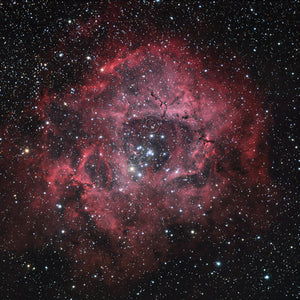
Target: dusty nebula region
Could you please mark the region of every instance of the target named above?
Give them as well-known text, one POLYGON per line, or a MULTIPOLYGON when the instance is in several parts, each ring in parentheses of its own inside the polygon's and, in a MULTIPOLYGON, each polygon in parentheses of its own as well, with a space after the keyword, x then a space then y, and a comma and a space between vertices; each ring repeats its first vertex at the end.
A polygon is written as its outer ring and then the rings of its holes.
POLYGON ((231 62, 220 62, 207 54, 200 54, 188 49, 186 40, 171 38, 157 41, 126 45, 116 41, 106 43, 105 51, 96 51, 92 63, 92 70, 83 81, 56 93, 46 92, 36 100, 36 117, 40 122, 40 133, 31 137, 31 146, 19 149, 17 141, 23 138, 14 132, 13 125, 3 129, 1 149, 3 157, 1 170, 4 178, 1 189, 6 201, 1 203, 3 211, 7 211, 3 226, 1 241, 5 248, 19 251, 31 247, 38 248, 50 243, 74 262, 74 272, 99 272, 99 279, 112 286, 137 280, 147 273, 155 271, 169 257, 197 247, 208 239, 220 241, 234 235, 256 232, 268 227, 268 222, 270 218, 267 134, 268 121, 261 106, 261 95, 233 54, 231 62), (19 193, 11 195, 10 190, 18 189, 19 193), (180 235, 180 246, 176 241, 180 235))

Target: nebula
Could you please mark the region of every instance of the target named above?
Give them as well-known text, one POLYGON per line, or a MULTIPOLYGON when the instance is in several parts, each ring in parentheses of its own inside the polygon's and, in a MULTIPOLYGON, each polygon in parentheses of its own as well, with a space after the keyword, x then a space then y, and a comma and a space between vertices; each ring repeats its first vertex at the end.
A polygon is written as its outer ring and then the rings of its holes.
POLYGON ((262 97, 259 91, 235 56, 228 62, 223 62, 212 56, 189 49, 186 41, 180 38, 172 38, 156 41, 149 41, 129 46, 117 41, 107 42, 104 52, 96 49, 90 70, 83 81, 75 85, 66 87, 60 92, 49 91, 36 98, 35 117, 40 122, 36 134, 31 134, 28 148, 19 148, 22 135, 15 131, 11 124, 2 129, 1 153, 2 157, 1 173, 4 179, 0 190, 5 199, 2 204, 2 211, 6 211, 6 218, 2 220, 1 243, 5 248, 18 251, 31 247, 37 248, 50 244, 74 262, 74 272, 100 273, 99 279, 109 286, 120 286, 143 277, 147 273, 157 270, 167 257, 179 254, 186 248, 196 249, 199 242, 204 242, 207 237, 220 241, 234 235, 259 231, 267 228, 270 217, 269 189, 267 132, 269 124, 261 105, 262 97), (178 247, 176 240, 179 236, 184 242, 184 246, 178 247))

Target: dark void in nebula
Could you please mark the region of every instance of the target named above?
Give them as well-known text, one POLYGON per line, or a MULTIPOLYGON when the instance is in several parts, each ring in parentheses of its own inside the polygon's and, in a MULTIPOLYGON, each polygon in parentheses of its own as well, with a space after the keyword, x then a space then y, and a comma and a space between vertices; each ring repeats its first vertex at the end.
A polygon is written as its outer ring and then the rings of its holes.
MULTIPOLYGON (((80 83, 65 86, 60 92, 44 91, 36 100, 36 118, 40 123, 40 134, 31 137, 35 146, 21 149, 17 145, 22 136, 15 133, 13 126, 4 128, 1 149, 3 155, 2 166, 5 177, 2 188, 6 193, 6 200, 1 205, 9 208, 10 220, 2 232, 1 241, 5 248, 20 251, 30 247, 37 248, 49 243, 71 261, 74 274, 99 273, 98 280, 111 287, 123 287, 129 282, 136 282, 146 274, 157 270, 167 257, 183 254, 186 249, 195 249, 209 238, 218 241, 239 233, 248 234, 266 229, 270 218, 267 133, 269 123, 261 106, 262 97, 235 55, 230 61, 221 62, 212 55, 189 49, 185 40, 173 37, 139 42, 137 37, 131 39, 128 34, 126 46, 119 39, 106 40, 104 47, 96 49, 90 64, 90 70, 80 83), (19 195, 9 195, 10 186, 19 189, 19 195), (12 208, 15 198, 22 199, 12 208), (180 232, 180 247, 177 239, 180 232)), ((84 32, 87 36, 92 28, 86 27, 84 32)))

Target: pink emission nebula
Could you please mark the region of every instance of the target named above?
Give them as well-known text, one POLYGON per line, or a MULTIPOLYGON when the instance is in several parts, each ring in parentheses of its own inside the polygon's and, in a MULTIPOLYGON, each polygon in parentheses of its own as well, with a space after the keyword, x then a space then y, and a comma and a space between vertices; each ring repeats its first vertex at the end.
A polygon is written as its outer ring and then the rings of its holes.
MULTIPOLYGON (((237 73, 238 59, 234 59, 230 62, 221 62, 211 55, 189 50, 187 42, 180 38, 172 38, 147 41, 143 38, 144 43, 135 43, 135 39, 125 45, 116 39, 106 41, 104 49, 96 49, 91 62, 91 70, 82 82, 66 88, 60 92, 49 91, 36 99, 36 117, 42 121, 42 130, 38 138, 32 137, 36 146, 20 149, 16 142, 23 137, 14 134, 13 126, 2 128, 1 167, 5 175, 1 189, 3 195, 2 208, 11 218, 2 225, 1 245, 7 249, 22 251, 27 248, 38 248, 49 242, 73 262, 74 273, 101 273, 99 279, 109 286, 121 286, 130 281, 136 281, 147 273, 156 271, 167 257, 179 254, 186 248, 197 250, 197 245, 208 237, 220 241, 243 230, 249 234, 267 229, 271 217, 270 188, 267 137, 269 123, 261 106, 262 97, 242 66, 237 73), (179 227, 186 231, 186 240, 181 248, 174 242, 172 229, 179 227), (19 191, 18 195, 9 193, 12 186, 19 191)), ((88 35, 92 28, 86 26, 84 34, 88 35)))

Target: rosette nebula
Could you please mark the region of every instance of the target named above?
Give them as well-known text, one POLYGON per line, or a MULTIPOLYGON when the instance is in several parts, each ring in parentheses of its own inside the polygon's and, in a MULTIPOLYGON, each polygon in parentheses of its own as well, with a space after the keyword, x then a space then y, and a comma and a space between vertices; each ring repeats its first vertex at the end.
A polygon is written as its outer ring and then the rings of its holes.
POLYGON ((30 247, 37 248, 50 244, 70 260, 75 274, 99 274, 98 279, 108 286, 122 286, 137 281, 148 273, 156 271, 167 258, 182 254, 188 249, 202 252, 199 245, 207 240, 221 241, 242 231, 244 235, 263 230, 268 227, 270 179, 268 175, 267 119, 261 106, 262 96, 234 55, 231 61, 225 63, 211 55, 191 50, 183 39, 172 38, 136 44, 134 40, 125 46, 120 42, 106 42, 105 51, 96 50, 91 63, 91 70, 80 83, 66 86, 59 92, 48 91, 36 99, 36 111, 34 117, 39 123, 39 132, 30 136, 27 147, 20 149, 20 142, 24 137, 10 125, 3 129, 1 172, 4 176, 1 189, 5 199, 1 205, 10 217, 3 218, 1 242, 5 248, 19 251, 30 247), (18 191, 12 195, 11 190, 18 191))

